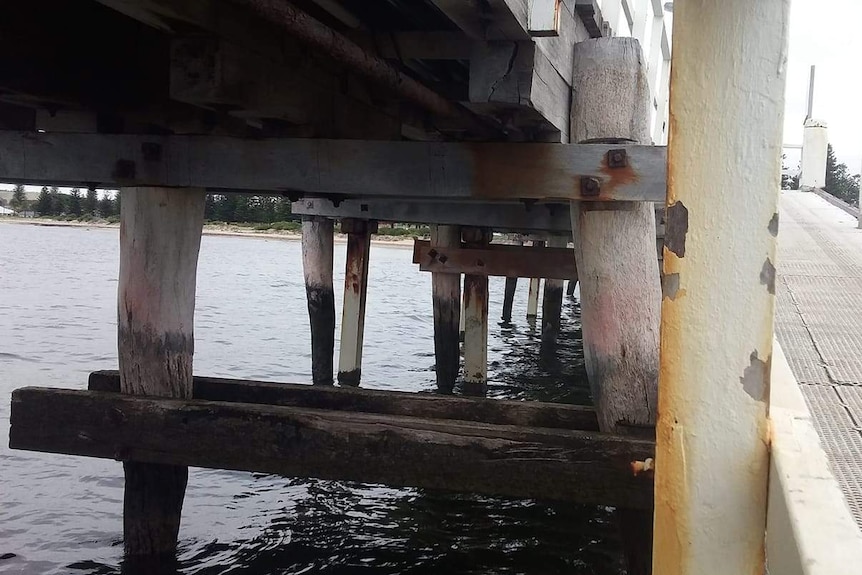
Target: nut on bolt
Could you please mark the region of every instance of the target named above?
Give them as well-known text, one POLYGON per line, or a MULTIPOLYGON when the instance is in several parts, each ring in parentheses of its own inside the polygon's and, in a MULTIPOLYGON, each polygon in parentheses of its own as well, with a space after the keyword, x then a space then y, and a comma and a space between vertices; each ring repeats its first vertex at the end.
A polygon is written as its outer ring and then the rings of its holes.
POLYGON ((580 186, 581 196, 590 197, 598 196, 601 188, 599 180, 597 178, 589 176, 582 176, 580 182, 580 186))
POLYGON ((622 168, 627 166, 627 153, 625 149, 612 149, 607 152, 606 157, 607 164, 609 168, 622 168))

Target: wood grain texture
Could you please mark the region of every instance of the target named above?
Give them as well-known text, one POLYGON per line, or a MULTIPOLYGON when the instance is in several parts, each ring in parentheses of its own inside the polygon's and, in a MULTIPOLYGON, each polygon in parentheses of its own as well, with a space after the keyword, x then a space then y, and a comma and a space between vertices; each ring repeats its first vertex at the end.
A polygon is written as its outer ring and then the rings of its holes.
POLYGON ((348 234, 347 250, 345 268, 344 290, 339 353, 338 384, 358 386, 361 380, 361 368, 368 280, 371 235, 376 229, 376 224, 365 220, 342 220, 342 231, 348 234))
MULTIPOLYGON (((436 419, 451 419, 495 424, 594 431, 598 429, 593 407, 541 402, 498 400, 391 391, 379 391, 349 387, 318 387, 307 385, 195 376, 193 398, 210 401, 246 403, 386 414, 436 419)), ((98 371, 90 374, 87 388, 93 391, 118 392, 119 388, 119 374, 115 371, 98 371)))
POLYGON ((314 384, 333 385, 333 362, 335 338, 335 308, 333 278, 334 231, 333 220, 319 217, 305 217, 302 223, 302 257, 311 336, 312 368, 312 376, 314 384))
MULTIPOLYGON (((616 210, 608 210, 600 203, 572 202, 572 224, 580 289, 585 361, 600 428, 605 432, 626 433, 638 428, 651 427, 656 424, 661 293, 655 246, 656 229, 654 208, 648 203, 621 203, 616 210)), ((576 46, 572 98, 572 141, 581 142, 599 139, 622 139, 643 143, 649 143, 650 93, 642 52, 636 39, 628 38, 602 38, 586 41, 576 46)), ((652 512, 620 508, 617 517, 621 526, 628 573, 646 575, 651 572, 652 531, 652 512)), ((629 165, 608 169, 624 179, 629 165)))
POLYGON ((414 251, 413 262, 420 264, 420 271, 456 274, 460 273, 486 276, 554 278, 559 279, 577 278, 574 262, 574 250, 566 248, 545 248, 539 251, 532 247, 508 245, 489 245, 479 248, 464 247, 458 248, 434 248, 427 240, 414 240, 414 251))
POLYGON ((278 138, 256 140, 211 136, 162 136, 150 135, 41 133, 0 131, 0 177, 11 183, 37 181, 56 185, 144 186, 195 187, 277 193, 284 192, 415 198, 498 200, 540 199, 557 201, 582 198, 580 183, 583 176, 596 177, 602 184, 598 200, 663 201, 666 194, 666 153, 663 147, 641 146, 556 144, 401 142, 278 138), (626 149, 630 169, 619 175, 608 170, 605 153, 612 149, 626 149))
MULTIPOLYGON (((197 262, 204 215, 205 192, 200 189, 172 190, 161 188, 126 188, 122 190, 118 300, 118 340, 120 389, 124 394, 186 398, 192 396, 192 363, 194 347, 193 331, 197 262)), ((183 500, 187 478, 187 468, 169 464, 151 465, 130 461, 124 467, 126 485, 124 497, 124 551, 129 556, 168 557, 175 554, 183 500)))
MULTIPOLYGON (((454 388, 460 369, 460 355, 459 332, 461 305, 461 274, 435 273, 432 276, 432 294, 436 382, 438 390, 450 394, 454 388)), ((461 244, 461 234, 459 226, 431 225, 431 245, 433 249, 458 249, 461 244)))
POLYGON ((653 442, 578 431, 504 426, 479 423, 259 405, 127 396, 123 394, 24 387, 13 392, 10 441, 13 448, 153 463, 276 473, 291 477, 312 477, 478 493, 489 495, 647 508, 652 500, 652 480, 648 477, 631 473, 631 462, 653 455, 653 442))

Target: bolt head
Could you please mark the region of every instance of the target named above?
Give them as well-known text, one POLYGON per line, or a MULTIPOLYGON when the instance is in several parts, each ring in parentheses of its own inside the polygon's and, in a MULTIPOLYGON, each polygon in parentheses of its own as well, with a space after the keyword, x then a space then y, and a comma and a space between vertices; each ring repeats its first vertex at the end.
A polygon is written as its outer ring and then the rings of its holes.
POLYGON ((597 178, 588 176, 583 176, 580 181, 581 195, 588 197, 598 196, 600 192, 600 183, 597 178))

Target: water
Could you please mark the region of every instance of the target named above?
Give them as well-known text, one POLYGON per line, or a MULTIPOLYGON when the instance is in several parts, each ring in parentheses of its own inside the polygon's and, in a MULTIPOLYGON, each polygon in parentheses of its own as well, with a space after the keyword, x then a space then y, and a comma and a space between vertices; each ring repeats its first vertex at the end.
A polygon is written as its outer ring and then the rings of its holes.
MULTIPOLYGON (((608 574, 621 572, 616 531, 608 509, 488 498, 218 470, 191 469, 180 534, 179 572, 190 574, 406 573, 459 573, 608 574)), ((0 224, 0 533, 0 557, 0 574, 120 574, 122 553, 122 466, 113 461, 8 450, 10 392, 15 388, 30 385, 84 389, 89 371, 116 368, 116 299, 118 260, 118 230, 0 224)), ((196 374, 310 383, 310 352, 299 241, 205 236, 202 242, 198 279, 195 370, 196 374)), ((429 391, 434 388, 430 277, 411 263, 411 250, 375 246, 372 250, 362 385, 378 389, 429 391)), ((577 304, 567 298, 563 314, 563 333, 557 362, 538 359, 538 333, 525 322, 526 282, 521 282, 515 301, 513 326, 491 325, 489 337, 490 396, 585 403, 589 401, 582 364, 577 304)), ((490 278, 490 317, 498 317, 502 304, 503 280, 490 278)), ((344 244, 336 246, 336 272, 344 270, 344 244)))

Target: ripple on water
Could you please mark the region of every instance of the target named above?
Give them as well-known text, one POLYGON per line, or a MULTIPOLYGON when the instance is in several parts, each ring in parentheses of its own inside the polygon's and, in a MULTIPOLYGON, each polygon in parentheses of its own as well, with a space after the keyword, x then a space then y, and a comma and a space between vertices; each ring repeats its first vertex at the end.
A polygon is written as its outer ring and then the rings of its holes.
MULTIPOLYGON (((332 481, 281 478, 273 475, 192 468, 185 502, 177 571, 186 574, 389 574, 462 573, 613 574, 622 570, 610 509, 507 500, 332 481)), ((9 393, 23 384, 84 389, 91 370, 116 368, 116 316, 117 230, 0 225, 6 255, 0 281, 4 313, 0 314, 0 420, 4 427, 0 434, 0 553, 15 553, 15 558, 0 560, 0 573, 110 575, 121 573, 123 467, 114 461, 8 451, 9 393), (58 265, 32 265, 45 260, 58 265)), ((310 382, 307 316, 299 242, 274 242, 207 236, 202 241, 198 278, 195 371, 206 375, 303 382, 310 382)), ((429 393, 434 387, 430 278, 412 265, 410 250, 373 247, 363 363, 364 387, 429 393)), ((491 323, 489 334, 489 394, 496 398, 587 402, 577 305, 566 299, 559 349, 550 360, 538 357, 539 331, 526 323, 526 282, 520 282, 511 323, 491 323)), ((492 317, 502 302, 503 278, 490 278, 492 317)), ((335 286, 343 285, 344 245, 336 247, 335 286)))

